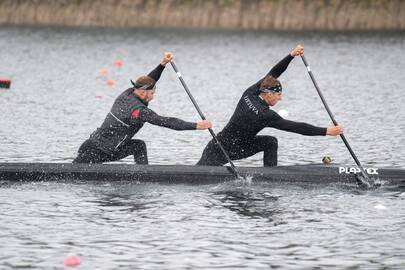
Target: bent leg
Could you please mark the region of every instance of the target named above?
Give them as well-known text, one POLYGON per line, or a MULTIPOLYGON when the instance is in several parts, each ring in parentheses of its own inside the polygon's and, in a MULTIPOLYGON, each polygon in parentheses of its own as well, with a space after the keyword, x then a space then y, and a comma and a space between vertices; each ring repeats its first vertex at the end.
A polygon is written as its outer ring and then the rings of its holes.
POLYGON ((112 155, 112 160, 109 161, 119 160, 131 155, 135 156, 134 157, 134 160, 136 164, 148 164, 147 149, 145 142, 143 140, 133 139, 132 139, 121 145, 112 155))
POLYGON ((263 163, 265 167, 268 166, 277 166, 278 158, 278 141, 276 137, 270 136, 256 136, 259 137, 265 137, 267 138, 260 139, 258 139, 262 141, 258 144, 261 144, 264 152, 263 159, 263 163))
POLYGON ((207 145, 204 150, 200 159, 196 165, 205 166, 221 166, 227 163, 228 162, 226 158, 219 147, 214 140, 211 140, 207 145))
POLYGON ((109 155, 100 150, 94 143, 89 140, 86 140, 80 147, 78 151, 78 155, 73 161, 73 163, 101 163, 109 160, 109 155))
POLYGON ((237 147, 231 150, 230 154, 230 158, 233 160, 243 159, 254 155, 260 152, 264 152, 263 161, 264 166, 277 166, 277 156, 278 142, 276 137, 270 136, 256 136, 253 140, 237 147))

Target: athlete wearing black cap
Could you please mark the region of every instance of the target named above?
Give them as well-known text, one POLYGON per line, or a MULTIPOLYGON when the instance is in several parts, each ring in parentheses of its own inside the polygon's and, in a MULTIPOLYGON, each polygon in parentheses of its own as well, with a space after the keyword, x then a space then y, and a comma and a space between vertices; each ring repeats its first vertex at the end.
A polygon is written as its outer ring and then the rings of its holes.
POLYGON ((160 116, 152 110, 148 108, 148 104, 154 97, 156 87, 155 86, 161 75, 165 67, 173 58, 172 53, 165 53, 162 61, 149 75, 138 78, 135 83, 131 80, 133 87, 126 90, 116 99, 110 111, 107 115, 103 123, 80 147, 74 163, 98 163, 119 160, 133 154, 136 164, 148 164, 147 151, 145 142, 141 140, 132 138, 143 126, 145 122, 156 125, 176 130, 184 130, 207 129, 213 127, 209 120, 198 121, 197 123, 187 122, 176 118, 160 116))
MULTIPOLYGON (((289 64, 295 56, 303 55, 305 49, 299 44, 293 51, 272 68, 266 76, 248 88, 243 94, 239 101, 234 113, 229 122, 222 131, 218 134, 218 138, 232 160, 236 160, 249 157, 259 152, 264 152, 263 162, 265 166, 277 166, 277 156, 278 142, 276 137, 257 135, 263 128, 270 127, 282 130, 310 136, 323 136, 328 135, 335 136, 343 133, 343 128, 339 126, 326 128, 318 127, 306 123, 296 122, 284 119, 269 107, 276 105, 278 101, 282 99, 282 87, 280 83, 277 79, 287 68, 289 64)), ((218 166, 227 163, 227 160, 214 140, 211 140, 204 149, 202 156, 197 165, 209 165, 218 166)))

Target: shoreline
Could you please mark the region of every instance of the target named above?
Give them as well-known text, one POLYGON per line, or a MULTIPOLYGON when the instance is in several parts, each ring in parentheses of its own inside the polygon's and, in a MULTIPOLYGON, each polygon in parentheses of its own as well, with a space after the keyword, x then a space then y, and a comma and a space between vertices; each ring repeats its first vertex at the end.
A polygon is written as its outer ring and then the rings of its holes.
POLYGON ((262 29, 238 29, 216 28, 204 28, 170 27, 159 26, 153 27, 129 27, 84 25, 80 26, 49 24, 0 24, 0 29, 21 29, 25 28, 28 29, 57 29, 69 31, 91 31, 122 32, 154 32, 152 31, 160 32, 164 31, 173 32, 180 32, 184 34, 202 33, 213 34, 213 33, 224 34, 279 34, 283 35, 299 34, 304 35, 317 34, 334 35, 332 34, 362 35, 366 36, 371 35, 400 35, 405 34, 405 29, 401 29, 361 30, 317 30, 319 29, 311 30, 284 30, 262 29))
POLYGON ((128 28, 154 28, 210 30, 216 29, 225 30, 284 31, 347 31, 351 32, 374 31, 405 31, 405 0, 314 0, 310 1, 298 0, 258 0, 254 1, 238 0, 164 0, 97 0, 53 0, 27 0, 23 1, 4 0, 0 2, 0 25, 27 25, 87 27, 128 28))

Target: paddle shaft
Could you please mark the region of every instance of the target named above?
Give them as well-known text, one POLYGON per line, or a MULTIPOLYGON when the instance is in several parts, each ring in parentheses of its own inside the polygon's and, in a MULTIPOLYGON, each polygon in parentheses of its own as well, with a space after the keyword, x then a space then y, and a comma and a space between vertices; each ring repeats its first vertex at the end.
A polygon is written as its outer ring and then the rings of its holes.
MULTIPOLYGON (((329 115, 332 121, 335 126, 338 126, 338 124, 334 117, 334 116, 327 103, 316 81, 309 65, 304 55, 300 55, 306 67, 310 77, 321 99, 323 104, 329 115)), ((365 179, 369 179, 369 178, 365 172, 360 162, 352 149, 344 135, 345 134, 340 134, 340 136, 351 155, 355 162, 358 166, 359 167, 362 174, 365 179)))
MULTIPOLYGON (((186 92, 193 104, 200 116, 202 120, 206 120, 206 118, 203 113, 200 109, 183 78, 176 65, 173 60, 172 62, 171 60, 171 64, 178 77, 186 92)), ((208 130, 223 153, 230 165, 232 171, 235 176, 239 178, 240 176, 236 169, 235 165, 233 163, 225 150, 219 141, 213 130, 210 127, 208 130)))

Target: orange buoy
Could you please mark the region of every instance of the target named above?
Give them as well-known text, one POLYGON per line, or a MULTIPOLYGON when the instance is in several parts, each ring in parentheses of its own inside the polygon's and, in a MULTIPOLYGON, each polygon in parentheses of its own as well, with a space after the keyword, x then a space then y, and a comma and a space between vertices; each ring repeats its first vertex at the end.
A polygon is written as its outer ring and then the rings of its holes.
POLYGON ((78 256, 70 256, 66 257, 64 261, 64 265, 68 267, 73 267, 77 266, 81 264, 81 258, 78 256))
POLYGON ((100 75, 106 77, 104 76, 108 76, 109 72, 108 69, 104 68, 100 70, 100 75))
POLYGON ((107 85, 109 86, 113 86, 115 83, 115 81, 111 79, 108 79, 106 82, 107 85))
POLYGON ((11 80, 7 79, 0 79, 0 88, 2 88, 9 89, 11 85, 11 80))
POLYGON ((123 64, 122 60, 117 59, 117 60, 114 61, 114 66, 115 66, 119 68, 120 68, 124 65, 123 64))

